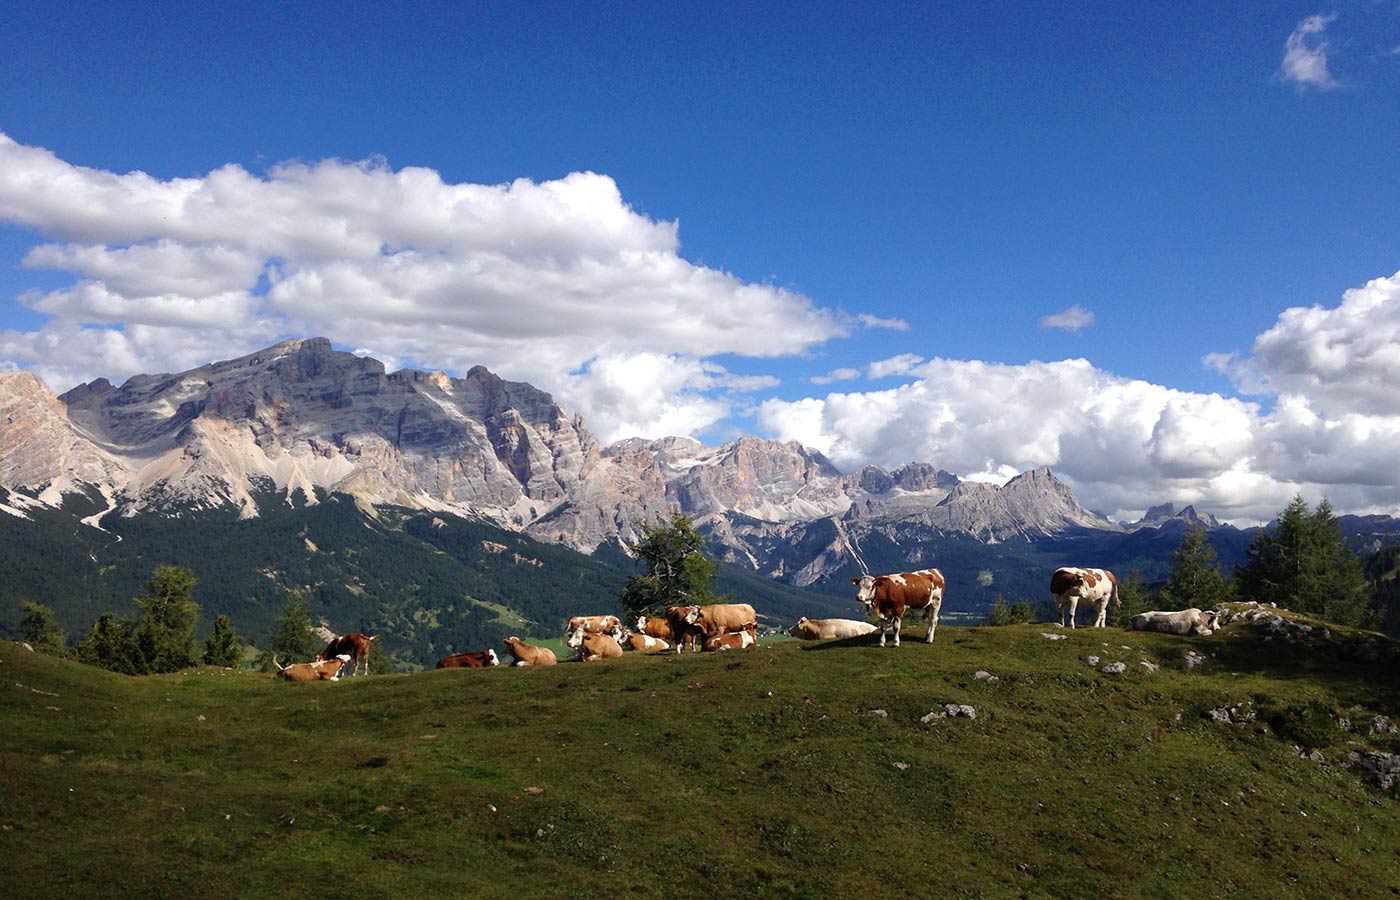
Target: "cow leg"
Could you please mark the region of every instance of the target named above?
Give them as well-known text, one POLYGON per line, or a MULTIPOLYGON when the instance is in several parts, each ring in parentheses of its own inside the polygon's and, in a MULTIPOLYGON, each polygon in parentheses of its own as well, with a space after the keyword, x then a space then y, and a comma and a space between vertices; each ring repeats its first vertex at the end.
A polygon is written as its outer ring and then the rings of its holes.
POLYGON ((887 625, 886 620, 882 617, 880 620, 880 647, 886 647, 886 633, 887 625))
POLYGON ((1077 608, 1077 598, 1072 596, 1069 600, 1068 613, 1068 627, 1072 629, 1076 627, 1075 623, 1077 608))
POLYGON ((1106 627, 1106 615, 1107 603, 1102 603, 1097 606, 1097 615, 1095 620, 1094 627, 1098 628, 1102 628, 1106 627))
POLYGON ((902 617, 895 617, 893 620, 894 647, 898 648, 900 645, 900 632, 902 620, 902 617))
POLYGON ((928 625, 926 639, 926 643, 931 643, 933 642, 941 605, 941 597, 933 600, 929 603, 925 618, 928 625))

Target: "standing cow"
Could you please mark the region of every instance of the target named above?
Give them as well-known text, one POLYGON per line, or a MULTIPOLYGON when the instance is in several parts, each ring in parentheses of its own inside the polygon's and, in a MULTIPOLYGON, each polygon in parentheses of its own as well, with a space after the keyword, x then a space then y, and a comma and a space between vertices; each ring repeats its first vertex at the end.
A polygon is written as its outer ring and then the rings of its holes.
POLYGON ((714 604, 703 606, 692 606, 686 616, 686 623, 699 629, 706 639, 722 634, 740 632, 756 626, 756 612, 750 604, 714 604))
POLYGON ((1106 627, 1106 613, 1109 602, 1121 607, 1116 577, 1107 569, 1072 567, 1061 567, 1053 573, 1050 589, 1062 618, 1061 624, 1075 629, 1075 616, 1077 605, 1081 602, 1094 605, 1097 613, 1093 626, 1099 628, 1106 627))
POLYGON ((364 674, 368 675, 368 666, 371 644, 378 636, 367 636, 361 633, 350 633, 332 639, 319 656, 320 660, 327 661, 346 653, 352 662, 351 675, 358 674, 363 663, 364 674))
POLYGON ((671 643, 675 653, 680 654, 685 646, 690 646, 693 651, 699 651, 703 642, 703 633, 697 625, 691 623, 690 618, 692 611, 700 609, 695 606, 676 606, 667 608, 666 622, 672 633, 671 643))
POLYGON ((927 626, 926 643, 933 641, 945 587, 945 579, 937 568, 910 573, 901 573, 878 576, 865 575, 851 582, 858 587, 856 599, 878 616, 880 624, 880 647, 886 646, 886 621, 893 623, 894 647, 899 647, 902 618, 907 610, 924 610, 927 626))

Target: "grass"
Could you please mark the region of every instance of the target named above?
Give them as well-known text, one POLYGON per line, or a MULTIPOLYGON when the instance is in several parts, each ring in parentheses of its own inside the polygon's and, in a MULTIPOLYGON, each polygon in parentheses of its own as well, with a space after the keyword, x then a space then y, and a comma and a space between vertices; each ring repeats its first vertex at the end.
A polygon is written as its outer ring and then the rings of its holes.
MULTIPOLYGON (((8 897, 408 897, 413 896, 680 897, 1218 897, 1388 897, 1400 882, 1400 807, 1337 764, 1358 736, 1327 727, 1337 714, 1400 713, 1397 673, 1263 644, 1237 628, 1205 640, 1084 628, 1051 642, 1039 626, 940 629, 932 647, 910 637, 899 650, 872 647, 869 638, 824 644, 783 641, 746 653, 630 655, 616 661, 538 669, 447 670, 299 685, 216 669, 130 679, 0 644, 0 848, 8 897), (1216 725, 1204 713, 1223 704, 1259 710, 1248 725, 1216 725), (1270 721, 1322 748, 1328 763, 1299 758, 1270 721), (947 702, 971 704, 977 717, 918 721, 947 702), (1090 654, 1129 664, 1123 675, 1105 675, 1085 662, 1090 654), (1206 665, 1188 670, 1183 657, 1191 649, 1207 652, 1206 665), (1000 680, 974 680, 981 668, 1000 680)), ((1367 746, 1400 750, 1391 737, 1367 746)))

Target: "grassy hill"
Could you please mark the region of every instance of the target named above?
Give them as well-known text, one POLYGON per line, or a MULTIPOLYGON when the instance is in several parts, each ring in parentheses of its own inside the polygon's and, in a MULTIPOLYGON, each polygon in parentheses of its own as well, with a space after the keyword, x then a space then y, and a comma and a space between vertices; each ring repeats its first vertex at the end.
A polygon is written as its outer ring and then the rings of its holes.
POLYGON ((1375 897, 1400 886, 1400 805, 1339 764, 1350 747, 1400 749, 1400 739, 1340 731, 1333 719, 1400 714, 1400 681, 1394 667, 1345 662, 1324 652, 1262 639, 1237 625, 1207 640, 1083 628, 1054 641, 1039 626, 940 629, 935 643, 880 650, 867 640, 816 645, 785 642, 743 654, 643 657, 542 669, 448 670, 303 685, 216 669, 130 679, 0 644, 0 852, 10 897, 457 897, 745 896, 1375 897), (970 704, 977 716, 919 721, 948 703, 970 704), (1244 724, 1219 724, 1206 714, 1221 706, 1254 713, 1244 724), (1295 755, 1298 741, 1321 749, 1325 763, 1295 755), (1187 667, 1187 651, 1202 652, 1204 665, 1187 667), (1122 675, 1101 671, 1114 660, 1128 664, 1122 675))

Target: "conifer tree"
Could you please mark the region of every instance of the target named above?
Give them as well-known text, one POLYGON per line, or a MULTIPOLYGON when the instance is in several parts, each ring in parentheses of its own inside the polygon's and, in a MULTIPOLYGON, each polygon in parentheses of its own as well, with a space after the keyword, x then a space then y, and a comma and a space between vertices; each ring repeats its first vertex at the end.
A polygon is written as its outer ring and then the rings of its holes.
POLYGON ((191 570, 177 566, 164 565, 156 567, 151 578, 144 586, 142 595, 134 599, 139 612, 133 633, 138 671, 142 673, 166 673, 196 665, 199 659, 195 646, 195 627, 199 610, 192 598, 193 589, 197 582, 191 570))
POLYGON ((1325 498, 1310 515, 1302 497, 1298 494, 1281 513, 1276 528, 1262 530, 1247 548, 1247 562, 1235 575, 1240 594, 1247 599, 1274 603, 1295 611, 1324 617, 1342 624, 1359 624, 1366 608, 1366 588, 1361 561, 1346 547, 1337 519, 1325 498))
POLYGON ((260 659, 261 668, 270 669, 274 658, 284 665, 292 662, 304 662, 315 658, 322 648, 320 642, 311 631, 311 623, 306 592, 294 587, 289 593, 268 637, 266 650, 260 659))
POLYGON ((640 524, 641 538, 627 547, 646 571, 628 579, 619 597, 619 604, 630 614, 664 609, 670 606, 713 603, 716 599, 711 584, 719 565, 704 552, 704 541, 688 516, 676 510, 668 523, 658 525, 640 524))
POLYGON ((1110 604, 1107 611, 1106 624, 1112 627, 1126 628, 1134 616, 1148 610, 1152 602, 1152 592, 1147 586, 1139 569, 1133 568, 1126 577, 1120 581, 1118 587, 1119 605, 1110 604))
POLYGON ((206 647, 203 659, 205 664, 210 665, 236 668, 241 660, 243 649, 243 642, 235 632, 227 615, 219 615, 215 620, 212 631, 206 641, 206 647))
POLYGON ((1172 567, 1162 591, 1162 602, 1165 608, 1182 609, 1193 607, 1212 610, 1233 597, 1232 587, 1220 571, 1216 553, 1203 527, 1197 522, 1183 537, 1172 557, 1172 567))
POLYGON ((135 657, 137 651, 132 635, 132 624, 109 612, 101 615, 91 628, 88 635, 76 646, 78 657, 82 662, 125 674, 138 674, 141 669, 135 657))
POLYGON ((49 606, 22 599, 21 603, 22 613, 20 625, 22 639, 38 651, 60 656, 68 656, 67 636, 49 606))

